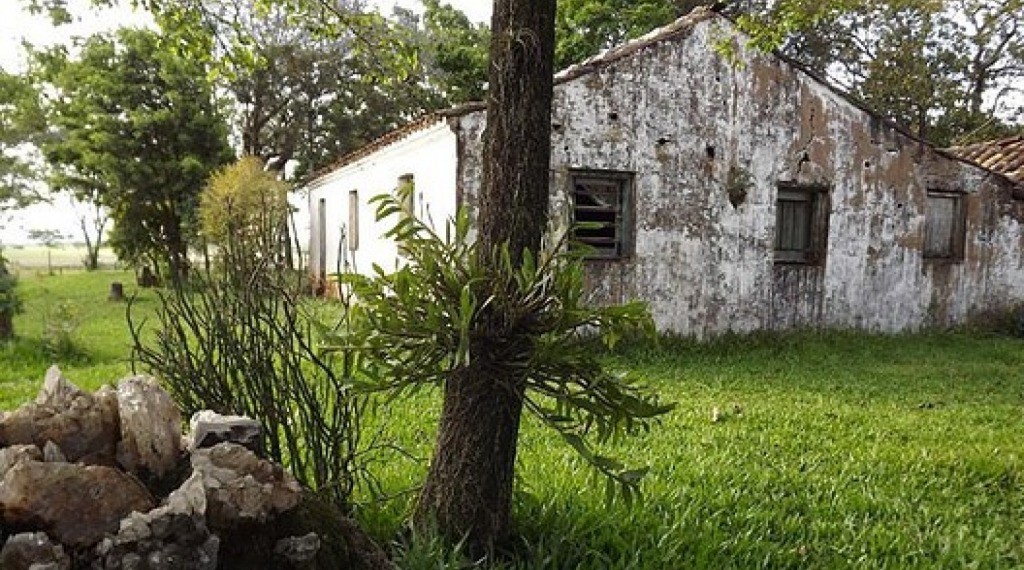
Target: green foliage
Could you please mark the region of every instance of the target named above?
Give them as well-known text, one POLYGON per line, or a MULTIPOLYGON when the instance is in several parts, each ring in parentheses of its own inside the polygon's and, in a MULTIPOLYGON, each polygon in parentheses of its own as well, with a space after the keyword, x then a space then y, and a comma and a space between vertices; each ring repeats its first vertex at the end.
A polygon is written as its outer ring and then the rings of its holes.
POLYGON ((376 266, 372 277, 352 274, 340 276, 342 287, 351 288, 353 299, 343 331, 327 341, 330 348, 356 351, 359 368, 372 389, 402 392, 441 383, 482 357, 499 371, 526 379, 525 408, 558 434, 589 464, 609 479, 609 494, 619 489, 627 500, 632 498, 645 469, 630 469, 616 459, 595 452, 591 442, 604 443, 621 434, 642 432, 670 409, 626 377, 608 372, 597 357, 601 347, 614 347, 621 339, 654 335, 653 323, 643 303, 593 308, 583 294, 583 253, 567 248, 564 238, 535 257, 527 251, 520 266, 513 263, 507 248, 491 253, 499 259, 496 266, 483 260, 485 253, 471 240, 468 213, 462 211, 442 236, 406 208, 406 196, 376 196, 378 220, 396 216, 397 223, 385 236, 403 244, 407 264, 391 274, 376 266))
POLYGON ((604 50, 645 34, 653 29, 667 24, 679 17, 688 13, 697 6, 713 4, 706 0, 559 0, 556 21, 556 36, 557 40, 555 60, 556 68, 563 68, 582 61, 604 50))
POLYGON ((45 125, 39 105, 36 92, 27 78, 10 74, 0 68, 0 211, 20 208, 43 199, 33 184, 39 176, 26 147, 39 141, 45 131, 45 125))
MULTIPOLYGON (((347 509, 357 473, 357 456, 360 452, 360 419, 368 403, 353 391, 349 357, 340 354, 337 361, 321 355, 311 334, 312 320, 306 313, 290 269, 282 261, 280 253, 285 220, 276 216, 275 221, 264 219, 254 226, 261 231, 222 243, 213 269, 192 274, 189 280, 160 293, 155 336, 147 336, 143 323, 130 318, 136 360, 162 380, 187 415, 207 408, 223 414, 241 414, 258 419, 262 423, 264 453, 288 467, 299 481, 336 506, 347 509)), ((227 235, 240 235, 231 225, 228 217, 227 235)))
POLYGON ((62 300, 49 308, 44 316, 42 340, 43 348, 47 355, 55 362, 67 362, 83 355, 76 340, 75 334, 80 324, 80 316, 74 305, 66 300, 62 300))
POLYGON ((1013 100, 1024 73, 1024 38, 1017 32, 1024 21, 1024 0, 935 0, 926 2, 906 0, 834 0, 813 4, 797 0, 786 0, 761 6, 738 17, 740 27, 753 36, 753 44, 760 49, 780 49, 866 103, 870 107, 904 125, 926 139, 941 146, 964 144, 1019 133, 1024 116, 1024 108, 1013 100))
POLYGON ((420 57, 424 68, 423 73, 446 104, 452 105, 484 100, 490 37, 489 27, 481 24, 473 24, 461 11, 439 0, 422 0, 424 11, 422 21, 423 44, 420 57))
POLYGON ((12 317, 22 311, 22 302, 17 291, 18 278, 7 269, 7 260, 0 250, 0 340, 7 340, 13 337, 12 317))
POLYGON ((53 170, 52 185, 100 203, 108 208, 115 223, 110 243, 121 258, 130 261, 167 261, 175 277, 186 267, 186 248, 196 228, 195 218, 199 192, 209 173, 230 157, 225 124, 214 103, 204 65, 169 52, 164 38, 149 30, 122 30, 112 37, 94 36, 87 39, 74 59, 59 49, 36 54, 35 61, 39 78, 48 85, 46 108, 51 125, 60 135, 43 142, 42 151, 53 170))
POLYGON ((237 247, 254 239, 258 240, 287 219, 290 209, 287 199, 288 185, 278 179, 274 173, 264 170, 262 162, 257 157, 247 156, 216 172, 209 180, 201 195, 200 218, 203 236, 213 245, 227 245, 234 239, 237 247))

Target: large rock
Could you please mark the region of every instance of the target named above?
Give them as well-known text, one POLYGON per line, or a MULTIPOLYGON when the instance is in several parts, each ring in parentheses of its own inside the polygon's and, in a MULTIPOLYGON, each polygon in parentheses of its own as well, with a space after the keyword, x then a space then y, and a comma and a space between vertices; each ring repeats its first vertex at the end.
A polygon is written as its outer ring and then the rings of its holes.
POLYGON ((294 477, 280 466, 259 458, 251 451, 237 444, 222 443, 210 448, 197 450, 192 454, 191 462, 194 473, 199 474, 206 491, 208 521, 213 529, 233 529, 240 525, 252 523, 266 523, 276 515, 291 509, 297 505, 301 496, 301 487, 294 477))
POLYGON ((211 447, 224 442, 239 444, 255 452, 259 452, 261 433, 261 425, 257 420, 243 416, 233 416, 221 415, 209 410, 204 410, 194 414, 190 420, 190 433, 188 439, 188 448, 192 450, 211 447))
POLYGON ((37 533, 25 533, 12 536, 6 541, 0 554, 0 569, 7 570, 70 570, 71 562, 61 545, 53 543, 45 533, 37 533))
POLYGON ((0 483, 0 519, 6 525, 16 528, 33 528, 42 530, 63 544, 76 548, 91 546, 103 538, 104 534, 117 531, 121 520, 133 511, 147 512, 156 506, 153 497, 135 477, 112 468, 58 463, 23 462, 9 469, 0 483))
POLYGON ((0 480, 2 480, 7 471, 17 464, 29 461, 43 461, 43 455, 39 448, 33 445, 17 445, 0 449, 0 480))
POLYGON ((129 472, 151 474, 161 478, 176 466, 181 455, 181 414, 176 404, 152 377, 138 376, 122 380, 118 385, 117 394, 121 441, 117 448, 118 462, 129 472))
POLYGON ((165 505, 146 513, 134 512, 120 522, 117 534, 106 538, 94 549, 98 568, 113 570, 137 567, 152 570, 215 570, 218 564, 219 538, 211 533, 206 525, 205 516, 207 505, 204 486, 199 475, 195 474, 170 495, 165 505))
POLYGON ((0 447, 23 444, 31 444, 43 449, 48 441, 52 441, 62 452, 68 461, 92 464, 109 465, 114 462, 117 442, 120 436, 117 398, 112 389, 106 387, 93 394, 82 392, 64 379, 55 367, 49 370, 43 387, 35 402, 26 404, 14 411, 0 417, 0 447))

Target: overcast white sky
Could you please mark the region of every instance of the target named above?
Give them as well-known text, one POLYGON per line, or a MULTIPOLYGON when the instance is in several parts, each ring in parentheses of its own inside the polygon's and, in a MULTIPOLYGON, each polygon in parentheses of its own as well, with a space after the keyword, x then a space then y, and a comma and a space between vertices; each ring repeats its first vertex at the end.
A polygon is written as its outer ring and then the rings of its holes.
MULTIPOLYGON (((150 20, 146 14, 135 12, 128 7, 99 11, 87 9, 88 0, 69 0, 69 7, 73 14, 81 14, 80 22, 54 29, 45 17, 31 15, 21 10, 21 0, 0 0, 0 67, 12 72, 20 71, 23 66, 22 40, 38 45, 66 42, 74 37, 86 37, 95 33, 123 26, 144 25, 150 20)), ((45 204, 18 211, 0 214, 0 244, 23 243, 27 241, 27 232, 32 229, 55 229, 69 235, 75 241, 80 240, 75 206, 65 199, 57 198, 52 205, 45 204)), ((447 0, 451 4, 465 12, 472 21, 485 22, 490 18, 491 0, 447 0)), ((421 5, 419 0, 370 0, 371 4, 376 4, 380 13, 389 14, 396 3, 409 8, 415 8, 421 5)))

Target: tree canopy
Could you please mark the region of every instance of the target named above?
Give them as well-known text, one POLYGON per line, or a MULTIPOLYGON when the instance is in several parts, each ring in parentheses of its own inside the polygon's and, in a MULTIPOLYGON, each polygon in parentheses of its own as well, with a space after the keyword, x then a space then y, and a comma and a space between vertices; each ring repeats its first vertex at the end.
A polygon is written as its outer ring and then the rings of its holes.
POLYGON ((29 146, 41 140, 46 130, 44 117, 39 107, 35 92, 31 84, 26 78, 0 70, 0 211, 19 208, 43 198, 33 185, 38 175, 29 146))
POLYGON ((161 35, 149 30, 122 30, 112 36, 94 36, 85 41, 75 58, 60 50, 37 54, 38 73, 46 82, 45 110, 55 135, 42 143, 43 152, 52 169, 52 186, 92 197, 110 210, 114 223, 111 243, 122 260, 166 262, 175 275, 185 268, 188 241, 195 230, 195 213, 199 192, 210 173, 230 158, 225 120, 218 111, 204 65, 166 50, 161 35))

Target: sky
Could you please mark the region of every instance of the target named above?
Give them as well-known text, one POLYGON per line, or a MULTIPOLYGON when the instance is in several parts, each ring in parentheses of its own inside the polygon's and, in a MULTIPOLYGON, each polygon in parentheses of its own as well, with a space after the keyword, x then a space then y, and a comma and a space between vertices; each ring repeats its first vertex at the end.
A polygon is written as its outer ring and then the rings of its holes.
MULTIPOLYGON (((145 13, 137 12, 127 7, 99 11, 88 8, 88 0, 68 0, 70 12, 80 15, 79 21, 54 29, 46 17, 31 15, 21 10, 21 0, 0 0, 0 67, 9 72, 23 71, 24 61, 21 45, 24 40, 39 46, 67 42, 76 37, 84 37, 123 26, 142 26, 152 21, 145 13)), ((77 213, 81 208, 63 197, 56 197, 52 204, 41 204, 22 210, 0 214, 0 244, 27 243, 27 232, 34 229, 52 229, 68 234, 71 241, 81 240, 77 213)), ((490 19, 491 0, 448 0, 449 3, 463 11, 472 21, 485 22, 490 19)), ((382 14, 390 14, 395 4, 414 9, 421 4, 416 0, 369 0, 382 14)))

